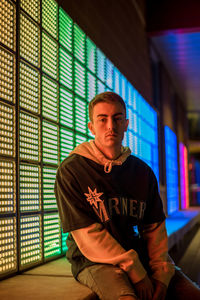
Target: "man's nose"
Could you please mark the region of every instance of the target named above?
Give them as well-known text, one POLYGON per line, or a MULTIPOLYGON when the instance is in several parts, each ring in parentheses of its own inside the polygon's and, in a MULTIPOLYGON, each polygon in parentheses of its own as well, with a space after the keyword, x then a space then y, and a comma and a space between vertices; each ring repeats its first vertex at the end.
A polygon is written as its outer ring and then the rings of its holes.
POLYGON ((115 127, 115 123, 113 119, 112 118, 108 118, 107 125, 107 126, 109 130, 113 130, 115 127))

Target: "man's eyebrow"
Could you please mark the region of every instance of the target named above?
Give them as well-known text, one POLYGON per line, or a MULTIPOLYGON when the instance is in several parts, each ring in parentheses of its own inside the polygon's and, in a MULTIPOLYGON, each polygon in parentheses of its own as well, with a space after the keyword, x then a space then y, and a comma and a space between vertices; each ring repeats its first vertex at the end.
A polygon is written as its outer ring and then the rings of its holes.
MULTIPOLYGON (((108 115, 106 114, 98 114, 97 117, 108 117, 108 115)), ((124 115, 122 114, 124 113, 121 112, 117 113, 111 116, 113 117, 114 115, 114 117, 120 115, 124 115)))

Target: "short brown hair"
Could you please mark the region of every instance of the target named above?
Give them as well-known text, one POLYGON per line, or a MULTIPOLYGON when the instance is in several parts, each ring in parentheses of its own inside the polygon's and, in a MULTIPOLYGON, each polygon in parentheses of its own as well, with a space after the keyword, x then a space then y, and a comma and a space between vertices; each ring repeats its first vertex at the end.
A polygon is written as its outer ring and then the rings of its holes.
POLYGON ((94 107, 97 103, 104 102, 110 103, 111 102, 117 102, 121 104, 125 111, 125 115, 126 113, 126 106, 124 100, 117 94, 116 93, 107 91, 108 92, 104 92, 97 95, 89 102, 89 115, 90 121, 93 121, 93 111, 94 107))

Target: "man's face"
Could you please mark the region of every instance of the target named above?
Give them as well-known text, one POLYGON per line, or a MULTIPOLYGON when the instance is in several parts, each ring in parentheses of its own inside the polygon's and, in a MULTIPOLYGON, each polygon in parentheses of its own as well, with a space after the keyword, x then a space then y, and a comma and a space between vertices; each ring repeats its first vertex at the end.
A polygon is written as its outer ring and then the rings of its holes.
POLYGON ((95 142, 97 146, 102 152, 106 148, 118 148, 121 146, 124 135, 124 133, 127 129, 128 125, 128 121, 125 115, 125 111, 122 105, 118 102, 114 103, 100 102, 95 105, 93 109, 93 121, 89 122, 88 126, 90 130, 95 136, 95 142))

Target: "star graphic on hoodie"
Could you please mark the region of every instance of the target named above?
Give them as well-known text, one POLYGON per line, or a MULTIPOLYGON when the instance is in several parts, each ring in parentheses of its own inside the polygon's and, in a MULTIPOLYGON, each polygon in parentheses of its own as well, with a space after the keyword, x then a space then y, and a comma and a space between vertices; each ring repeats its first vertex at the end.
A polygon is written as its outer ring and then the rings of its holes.
POLYGON ((90 188, 89 186, 88 188, 89 194, 85 193, 84 194, 87 198, 87 200, 90 204, 91 205, 95 204, 94 205, 98 210, 98 206, 97 202, 103 202, 102 198, 101 200, 100 197, 103 193, 97 193, 97 189, 95 188, 93 192, 90 188))

